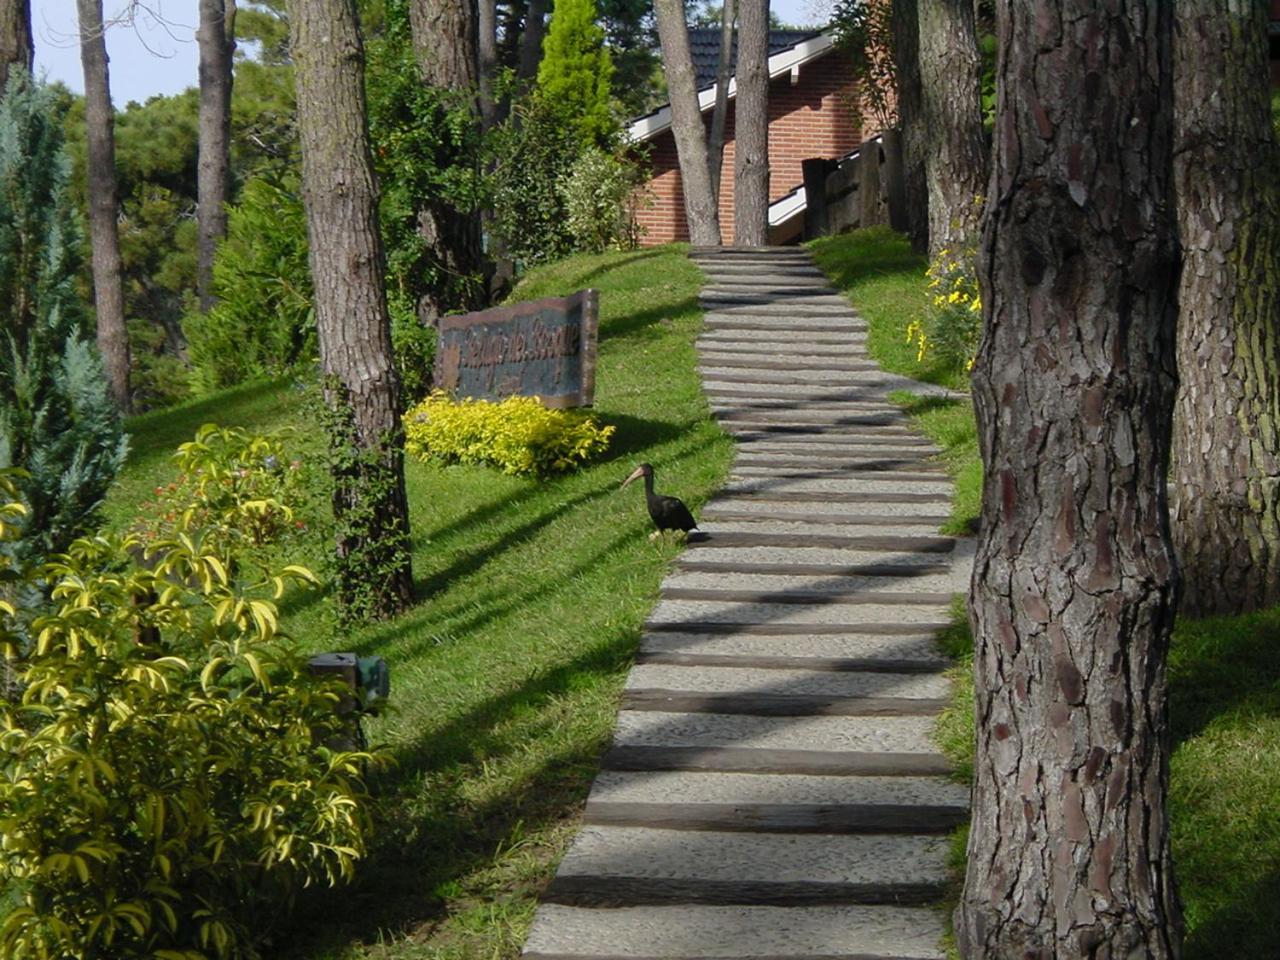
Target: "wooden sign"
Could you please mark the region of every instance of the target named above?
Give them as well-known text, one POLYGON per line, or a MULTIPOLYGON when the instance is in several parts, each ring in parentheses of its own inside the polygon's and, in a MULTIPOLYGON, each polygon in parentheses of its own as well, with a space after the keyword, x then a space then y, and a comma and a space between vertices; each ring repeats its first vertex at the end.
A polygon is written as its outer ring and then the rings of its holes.
POLYGON ((598 327, 598 292, 587 289, 563 298, 550 298, 441 319, 433 384, 460 397, 495 400, 511 395, 538 396, 547 407, 562 408, 593 404, 598 327))

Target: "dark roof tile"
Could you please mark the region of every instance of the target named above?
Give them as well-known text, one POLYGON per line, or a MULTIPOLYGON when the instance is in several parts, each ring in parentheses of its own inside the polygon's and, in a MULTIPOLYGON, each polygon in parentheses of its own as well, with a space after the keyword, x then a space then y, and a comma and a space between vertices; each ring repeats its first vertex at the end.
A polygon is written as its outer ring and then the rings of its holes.
MULTIPOLYGON (((697 86, 701 90, 714 84, 718 65, 720 48, 720 27, 715 27, 689 28, 689 39, 697 86)), ((804 40, 818 35, 821 31, 816 30, 771 30, 769 38, 769 56, 773 55, 794 46, 804 40)), ((736 35, 735 31, 734 58, 736 63, 736 35)))

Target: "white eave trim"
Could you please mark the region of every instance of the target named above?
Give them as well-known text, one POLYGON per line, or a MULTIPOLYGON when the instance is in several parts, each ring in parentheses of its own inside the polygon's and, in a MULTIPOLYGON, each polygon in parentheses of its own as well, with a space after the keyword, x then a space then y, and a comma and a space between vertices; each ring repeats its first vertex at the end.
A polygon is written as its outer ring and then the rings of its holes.
MULTIPOLYGON (((805 64, 826 54, 835 43, 832 34, 824 33, 803 41, 771 56, 768 61, 768 73, 771 80, 788 73, 792 73, 794 82, 800 68, 805 64)), ((628 136, 632 142, 643 142, 652 138, 670 127, 673 120, 669 103, 654 112, 632 122, 628 128, 628 136)), ((714 107, 715 95, 715 84, 699 92, 699 107, 703 113, 714 107)), ((736 77, 732 77, 728 85, 728 96, 731 100, 736 94, 736 77)))
POLYGON ((776 227, 789 220, 806 209, 807 201, 805 188, 802 186, 771 204, 768 210, 768 221, 770 227, 776 227))

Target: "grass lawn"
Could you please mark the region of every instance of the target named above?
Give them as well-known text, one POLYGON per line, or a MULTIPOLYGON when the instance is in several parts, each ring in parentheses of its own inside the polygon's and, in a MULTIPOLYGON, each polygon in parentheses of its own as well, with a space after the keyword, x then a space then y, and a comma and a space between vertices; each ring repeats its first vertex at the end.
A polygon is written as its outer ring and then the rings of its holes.
MULTIPOLYGON (((1169 663, 1172 741, 1170 811, 1175 868, 1184 904, 1187 929, 1185 960, 1251 960, 1276 956, 1280 933, 1280 608, 1253 615, 1176 623, 1169 663)), ((954 387, 963 385, 956 376, 918 363, 905 335, 906 325, 927 305, 923 258, 913 255, 903 238, 881 227, 816 241, 812 249, 817 260, 863 315, 869 326, 869 350, 886 368, 918 379, 954 387)), ((897 398, 941 448, 956 481, 956 498, 947 530, 963 533, 980 513, 981 469, 969 402, 903 397, 897 398)), ((942 638, 943 647, 956 658, 954 703, 941 717, 935 736, 963 779, 972 777, 973 729, 972 639, 960 601, 953 626, 942 638)), ((955 866, 963 870, 963 830, 956 840, 955 866)))
MULTIPOLYGON (((711 419, 694 370, 700 274, 677 246, 635 252, 578 257, 532 272, 516 292, 521 300, 591 287, 600 289, 601 315, 596 413, 618 429, 605 458, 572 475, 545 481, 513 478, 483 468, 406 465, 419 606, 395 621, 337 634, 328 598, 321 595, 286 605, 285 626, 307 650, 341 649, 383 655, 391 665, 394 712, 370 725, 370 740, 389 747, 397 765, 378 782, 381 830, 355 886, 309 894, 267 955, 296 958, 504 958, 518 955, 540 891, 566 847, 613 724, 620 689, 663 573, 678 547, 651 544, 642 492, 617 488, 639 461, 654 463, 659 489, 681 496, 696 510, 720 484, 732 457, 732 443, 711 419)), ((135 452, 108 505, 111 519, 125 519, 163 477, 168 454, 206 420, 259 427, 297 425, 302 446, 318 444, 305 395, 288 382, 248 386, 130 422, 135 452)), ((327 547, 319 529, 305 559, 322 564, 327 547)))

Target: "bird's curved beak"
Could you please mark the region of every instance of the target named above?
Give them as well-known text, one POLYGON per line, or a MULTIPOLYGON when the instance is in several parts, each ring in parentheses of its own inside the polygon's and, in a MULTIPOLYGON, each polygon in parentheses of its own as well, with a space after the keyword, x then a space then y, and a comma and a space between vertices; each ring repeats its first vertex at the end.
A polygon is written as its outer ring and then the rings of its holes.
POLYGON ((620 489, 624 489, 632 481, 643 476, 643 468, 638 466, 624 481, 620 489))

